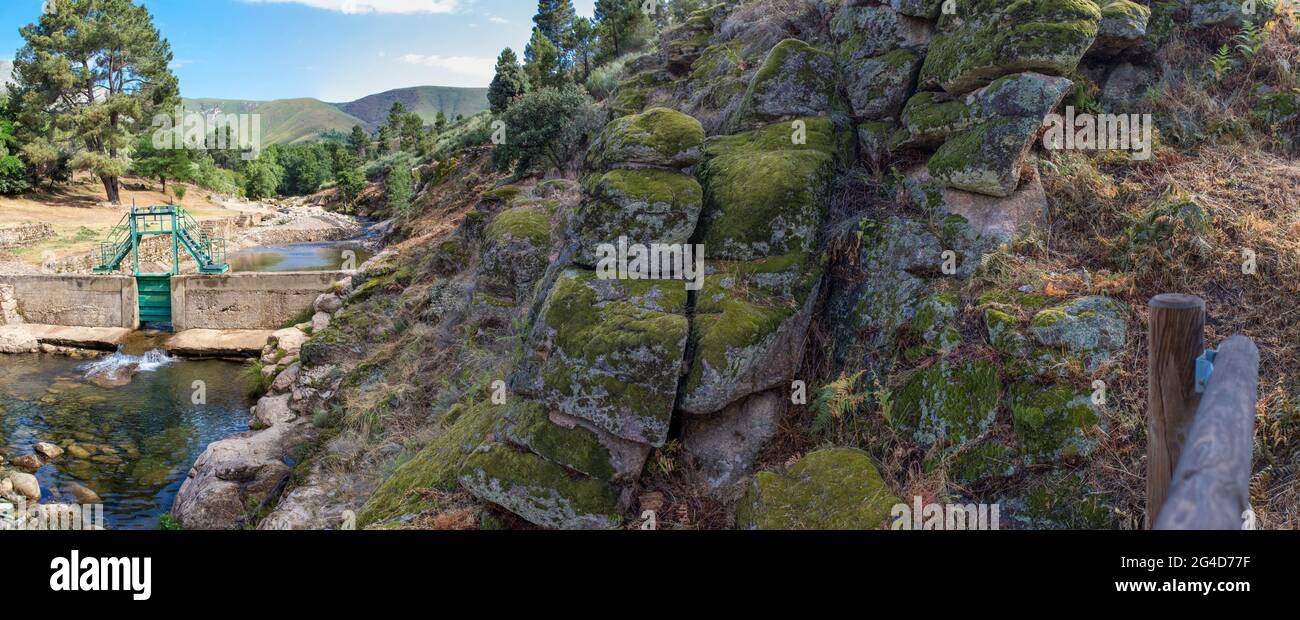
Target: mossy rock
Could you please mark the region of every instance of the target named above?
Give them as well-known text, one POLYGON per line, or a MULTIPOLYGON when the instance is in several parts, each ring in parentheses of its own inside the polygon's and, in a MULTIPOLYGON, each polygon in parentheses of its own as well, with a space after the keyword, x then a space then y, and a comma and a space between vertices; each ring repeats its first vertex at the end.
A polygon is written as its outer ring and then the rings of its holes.
POLYGON ((505 444, 488 443, 465 460, 459 480, 464 488, 479 498, 500 506, 536 525, 554 529, 614 529, 621 523, 617 491, 600 480, 576 478, 566 469, 534 454, 515 450, 505 444))
POLYGON ((484 293, 494 298, 507 300, 511 305, 531 299, 533 289, 544 273, 548 264, 551 244, 551 226, 548 213, 544 207, 530 206, 511 208, 497 215, 486 228, 478 277, 484 293))
POLYGON ((1011 356, 1022 356, 1028 353, 1029 344, 1028 339, 1020 330, 1020 324, 1019 320, 1007 313, 995 308, 987 308, 985 312, 984 318, 987 335, 990 345, 1000 352, 1011 356))
POLYGON ((947 479, 963 486, 975 486, 1012 477, 1019 471, 1019 458, 1015 449, 999 440, 990 440, 958 451, 946 460, 947 479))
POLYGON ((610 106, 614 114, 623 116, 636 115, 646 110, 653 100, 659 99, 661 91, 672 84, 671 78, 666 71, 651 69, 634 75, 620 83, 615 93, 610 106))
POLYGON ((970 128, 976 120, 970 107, 960 100, 947 99, 940 93, 925 91, 916 94, 909 99, 901 112, 901 123, 907 134, 907 138, 895 146, 908 147, 933 148, 939 146, 951 136, 970 128))
POLYGON ((835 80, 835 61, 831 55, 798 39, 786 39, 775 46, 751 81, 730 125, 735 132, 764 126, 777 121, 812 116, 828 116, 842 109, 835 80))
POLYGON ((1032 383, 1018 383, 1011 387, 1011 404, 1014 429, 1020 445, 1020 451, 1027 464, 1048 463, 1077 460, 1091 456, 1098 443, 1094 432, 1099 419, 1090 402, 1089 394, 1080 392, 1066 385, 1055 385, 1044 388, 1032 383))
POLYGON ((1054 75, 1064 75, 1074 71, 1083 55, 1094 44, 1102 14, 1092 0, 1024 0, 1008 3, 1004 0, 970 0, 962 5, 958 15, 942 15, 921 71, 921 88, 929 90, 939 87, 955 95, 964 94, 1008 74, 1025 71, 1034 71, 1054 75))
POLYGON ((930 20, 934 20, 939 16, 944 0, 893 0, 890 4, 898 13, 909 16, 930 20))
POLYGON ((420 512, 431 507, 416 491, 424 489, 450 491, 456 488, 461 465, 465 459, 487 436, 504 410, 485 399, 477 399, 453 407, 457 414, 443 417, 446 425, 431 442, 408 460, 400 464, 375 490, 358 513, 358 525, 362 527, 378 522, 420 512))
MULTIPOLYGON (((1242 9, 1243 2, 1239 0, 1189 0, 1187 3, 1190 13, 1187 21, 1188 25, 1195 27, 1208 27, 1225 25, 1240 26, 1247 17, 1242 9)), ((1260 1, 1261 5, 1267 4, 1260 1)))
POLYGON ((1094 370, 1110 360, 1126 347, 1128 334, 1127 309, 1123 304, 1110 298, 1098 296, 1088 296, 1075 299, 1068 303, 1041 311, 1031 321, 1030 332, 1037 342, 1045 347, 1060 350, 1083 359, 1089 371, 1094 370))
POLYGON ((1000 78, 971 98, 978 111, 972 112, 986 119, 948 138, 929 161, 927 167, 932 178, 949 187, 996 197, 1010 197, 1019 188, 1024 159, 1042 127, 1043 119, 1064 97, 1072 84, 1068 79, 1031 73, 1024 73, 1000 78))
POLYGON ((870 456, 860 450, 849 448, 831 448, 809 453, 785 473, 761 472, 756 475, 747 492, 737 505, 737 528, 753 530, 853 530, 882 529, 899 500, 884 482, 870 456))
POLYGON ((691 359, 679 406, 684 411, 699 415, 714 413, 745 396, 788 383, 796 372, 800 361, 823 268, 818 259, 806 254, 790 254, 759 261, 715 264, 716 272, 705 279, 704 287, 697 295, 694 320, 691 325, 691 359))
POLYGON ((507 442, 529 451, 551 462, 592 478, 608 482, 616 479, 635 479, 640 473, 649 450, 648 446, 621 444, 613 451, 608 446, 618 441, 612 438, 603 436, 598 432, 580 426, 566 427, 553 422, 547 415, 544 406, 530 400, 515 397, 509 405, 494 434, 499 441, 507 442))
POLYGON ((916 372, 902 389, 895 395, 891 423, 918 443, 927 446, 938 444, 953 446, 964 444, 992 428, 1002 395, 1002 386, 997 366, 988 362, 977 361, 954 365, 944 360, 926 369, 916 372))
POLYGON ((1106 58, 1141 45, 1146 39, 1148 25, 1151 15, 1151 8, 1129 0, 1103 0, 1097 3, 1101 6, 1101 19, 1096 40, 1088 53, 1091 56, 1106 58))
POLYGON ((1117 512, 1112 504, 1114 500, 1108 493, 1092 488, 1079 472, 1055 470, 1034 477, 1028 482, 1023 495, 1001 502, 1011 510, 1004 510, 1002 514, 1009 514, 1013 520, 1029 529, 1058 529, 1089 530, 1112 529, 1118 527, 1117 512))
POLYGON ((480 197, 483 201, 495 203, 507 204, 517 198, 526 194, 526 190, 523 186, 517 185, 506 185, 483 192, 480 197))
POLYGON ((851 62, 846 69, 848 82, 846 86, 850 106, 855 117, 865 119, 880 119, 897 118, 914 89, 915 76, 921 61, 921 55, 909 49, 897 49, 881 55, 851 62))
POLYGON ((910 331, 933 351, 949 352, 955 349, 961 342, 961 336, 953 323, 960 308, 960 300, 955 293, 938 293, 932 295, 920 304, 910 326, 910 331))
POLYGON ((687 294, 683 281, 601 280, 591 271, 569 270, 558 275, 529 338, 529 354, 517 375, 516 389, 561 412, 588 421, 597 428, 632 441, 661 446, 666 439, 689 329, 686 313, 687 294))
POLYGON ((828 206, 829 193, 838 147, 831 123, 825 118, 806 118, 793 123, 777 123, 755 131, 712 139, 706 147, 707 159, 700 174, 705 193, 702 241, 711 260, 749 260, 798 252, 809 253, 816 248, 816 236, 828 206), (794 143, 800 136, 807 139, 802 145, 794 143))
POLYGON ((700 159, 705 136, 703 128, 697 120, 687 114, 664 108, 652 108, 642 113, 619 118, 609 123, 588 151, 585 166, 590 171, 605 171, 617 168, 656 167, 679 169, 694 166, 700 159))
POLYGON ((571 225, 579 244, 576 260, 581 265, 596 267, 598 245, 615 244, 625 236, 628 244, 686 244, 695 231, 703 204, 703 191, 696 178, 677 172, 654 169, 631 170, 615 169, 592 180, 571 225))
MULTIPOLYGON (((911 19, 916 16, 890 6, 888 2, 875 5, 853 2, 844 2, 832 18, 830 24, 830 36, 835 41, 840 61, 850 64, 900 48, 923 49, 933 34, 933 24, 923 19, 911 19)), ((937 13, 939 0, 929 0, 937 13)))

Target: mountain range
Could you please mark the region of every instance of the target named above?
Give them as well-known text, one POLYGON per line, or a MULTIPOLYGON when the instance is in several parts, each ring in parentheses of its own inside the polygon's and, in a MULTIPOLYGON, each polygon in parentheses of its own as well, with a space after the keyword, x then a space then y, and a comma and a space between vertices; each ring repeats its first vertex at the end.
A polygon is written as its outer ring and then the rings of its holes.
POLYGON ((262 123, 262 141, 269 144, 290 144, 314 140, 326 132, 348 133, 357 124, 372 133, 385 123, 391 106, 400 101, 407 109, 420 115, 427 123, 432 124, 440 111, 450 120, 462 115, 468 117, 488 109, 487 89, 421 86, 392 90, 344 103, 331 103, 309 98, 303 98, 262 101, 220 99, 184 99, 185 108, 206 114, 260 114, 262 123))

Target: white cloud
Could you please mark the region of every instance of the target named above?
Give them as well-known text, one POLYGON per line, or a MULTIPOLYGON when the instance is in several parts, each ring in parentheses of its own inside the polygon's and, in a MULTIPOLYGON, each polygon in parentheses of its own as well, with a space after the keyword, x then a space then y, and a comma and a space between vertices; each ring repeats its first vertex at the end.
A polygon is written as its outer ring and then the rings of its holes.
POLYGON ((459 8, 459 0, 243 0, 253 3, 299 4, 314 8, 335 11, 347 14, 386 13, 406 14, 423 13, 451 13, 459 8))
POLYGON ((451 72, 460 74, 491 78, 495 71, 495 59, 483 57, 406 54, 401 59, 408 64, 442 69, 451 72))
POLYGON ((504 18, 497 16, 491 16, 487 19, 491 22, 499 24, 508 24, 511 22, 504 18))

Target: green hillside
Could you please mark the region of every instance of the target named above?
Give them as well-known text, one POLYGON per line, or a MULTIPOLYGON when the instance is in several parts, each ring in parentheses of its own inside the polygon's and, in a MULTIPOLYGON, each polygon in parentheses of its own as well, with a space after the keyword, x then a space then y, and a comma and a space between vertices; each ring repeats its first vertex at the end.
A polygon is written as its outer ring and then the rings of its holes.
POLYGON ((400 101, 411 111, 417 113, 428 122, 433 122, 438 112, 442 112, 451 120, 458 115, 471 116, 489 108, 485 88, 460 88, 423 86, 393 90, 363 98, 350 103, 336 104, 339 109, 366 122, 370 128, 376 128, 385 122, 390 108, 395 101, 400 101))
POLYGON ((262 102, 258 101, 217 99, 185 99, 186 108, 206 114, 219 111, 224 114, 260 114, 262 118, 262 141, 267 144, 288 144, 315 140, 324 132, 333 131, 348 133, 357 124, 373 132, 384 123, 393 102, 400 101, 431 124, 440 110, 450 119, 462 114, 468 117, 487 109, 486 89, 451 88, 426 86, 394 90, 366 97, 353 102, 334 104, 310 98, 286 99, 262 102))
POLYGON ((260 114, 262 123, 262 141, 266 144, 287 144, 315 140, 323 132, 332 130, 347 133, 356 124, 367 125, 363 121, 347 114, 331 104, 308 98, 262 102, 238 100, 206 99, 185 99, 187 109, 207 113, 218 111, 225 114, 260 114))

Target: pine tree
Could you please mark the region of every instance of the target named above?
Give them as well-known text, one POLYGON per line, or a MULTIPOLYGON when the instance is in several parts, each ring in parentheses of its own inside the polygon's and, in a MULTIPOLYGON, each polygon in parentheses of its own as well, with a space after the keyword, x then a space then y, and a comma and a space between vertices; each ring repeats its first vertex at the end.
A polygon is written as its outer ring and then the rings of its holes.
POLYGON ((558 86, 564 83, 564 73, 561 66, 558 48, 547 39, 538 28, 534 28, 532 37, 525 51, 526 62, 525 69, 530 84, 537 88, 558 86))
POLYGON ((370 139, 363 127, 359 125, 355 125, 352 129, 348 142, 350 150, 354 156, 363 161, 368 158, 370 139))
POLYGON ((48 12, 19 31, 25 43, 14 60, 15 100, 24 110, 24 121, 39 129, 48 147, 68 140, 81 149, 71 161, 75 167, 91 171, 101 179, 109 202, 120 203, 119 178, 126 168, 123 156, 136 133, 148 128, 156 112, 169 113, 179 103, 178 82, 167 66, 173 59, 169 43, 160 36, 147 9, 129 0, 60 0, 57 11, 48 12))
POLYGON ((602 57, 609 59, 615 58, 635 48, 639 41, 638 36, 643 36, 651 23, 641 8, 641 0, 596 0, 594 11, 594 19, 597 23, 597 31, 600 37, 602 57))
POLYGON ((567 38, 576 17, 576 13, 571 0, 539 0, 537 12, 533 19, 536 28, 558 49, 565 49, 567 38))
POLYGON ((497 114, 503 113, 512 101, 529 90, 529 84, 528 77, 512 49, 506 48, 502 52, 498 59, 496 66, 496 75, 491 84, 487 95, 493 112, 497 114))

